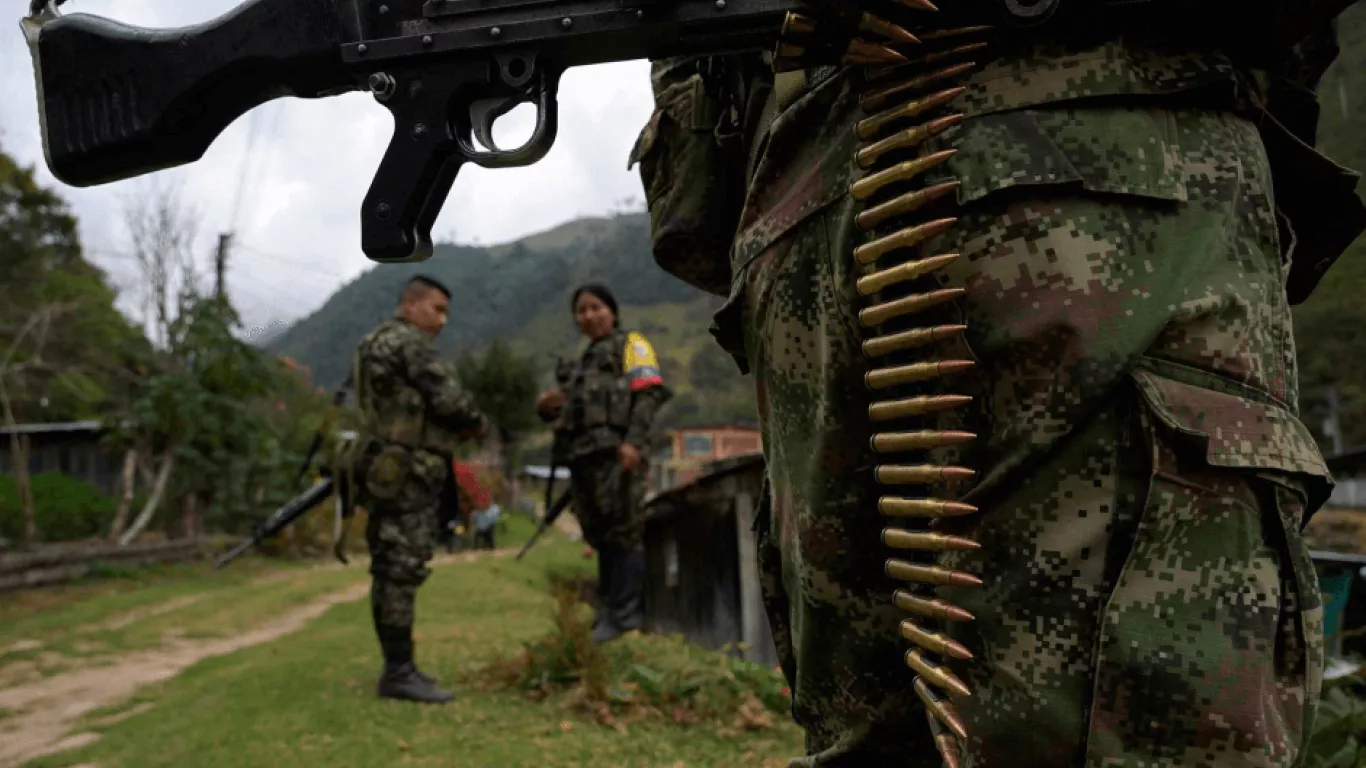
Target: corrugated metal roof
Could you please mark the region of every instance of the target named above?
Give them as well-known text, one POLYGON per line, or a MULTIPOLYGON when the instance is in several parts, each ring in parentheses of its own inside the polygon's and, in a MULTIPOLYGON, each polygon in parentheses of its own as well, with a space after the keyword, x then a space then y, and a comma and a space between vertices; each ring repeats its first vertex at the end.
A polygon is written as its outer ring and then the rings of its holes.
POLYGON ((74 422, 60 422, 19 424, 12 427, 0 426, 0 434, 28 434, 66 432, 81 432, 98 431, 104 428, 100 421, 76 421, 74 422))

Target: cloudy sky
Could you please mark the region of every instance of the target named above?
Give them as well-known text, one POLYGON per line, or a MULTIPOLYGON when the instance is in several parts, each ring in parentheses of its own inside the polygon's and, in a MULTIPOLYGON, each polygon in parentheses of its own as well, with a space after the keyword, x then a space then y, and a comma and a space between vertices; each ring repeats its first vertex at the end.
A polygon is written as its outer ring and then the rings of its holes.
MULTIPOLYGON (((125 296, 122 307, 133 308, 136 282, 121 216, 127 200, 152 184, 177 185, 183 202, 199 214, 199 252, 207 269, 219 231, 236 232, 226 283, 250 328, 292 321, 316 309, 335 288, 373 266, 360 250, 359 207, 389 139, 393 118, 369 94, 355 93, 323 100, 280 99, 257 108, 230 125, 197 163, 130 180, 85 189, 65 186, 49 173, 43 161, 32 66, 17 21, 26 0, 3 3, 8 19, 0 19, 0 91, 7 96, 0 111, 0 147, 24 164, 36 167, 42 183, 59 189, 78 215, 89 257, 108 271, 125 296)), ((562 79, 559 135, 553 150, 535 166, 494 171, 465 166, 432 232, 436 238, 486 244, 510 241, 583 215, 601 215, 625 207, 640 207, 641 185, 636 170, 626 171, 626 157, 651 108, 647 63, 638 61, 571 70, 562 79)), ((238 0, 68 0, 62 13, 91 13, 146 27, 180 26, 210 20, 236 5, 238 0)), ((530 134, 534 111, 523 106, 499 122, 494 140, 511 147, 530 134)))

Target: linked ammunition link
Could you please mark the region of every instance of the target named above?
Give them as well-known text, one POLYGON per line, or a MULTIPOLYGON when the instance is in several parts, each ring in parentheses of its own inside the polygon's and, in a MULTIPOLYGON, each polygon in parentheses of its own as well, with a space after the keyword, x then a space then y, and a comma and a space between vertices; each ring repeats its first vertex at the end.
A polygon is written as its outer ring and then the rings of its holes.
POLYGON ((873 423, 888 425, 870 438, 872 453, 896 458, 874 469, 874 480, 890 492, 879 499, 877 511, 895 521, 883 530, 883 541, 893 554, 885 563, 886 575, 909 585, 895 592, 894 603, 911 615, 896 630, 913 645, 904 660, 916 672, 915 691, 925 705, 933 738, 946 767, 959 768, 968 734, 951 698, 971 696, 969 687, 929 655, 952 659, 972 659, 972 651, 931 626, 930 622, 971 622, 973 614, 933 595, 935 586, 974 587, 983 583, 976 575, 935 564, 939 553, 979 549, 975 540, 933 531, 937 520, 978 513, 976 506, 952 500, 955 485, 974 476, 972 469, 935 463, 927 452, 975 440, 971 432, 942 430, 913 420, 964 407, 972 397, 938 392, 942 382, 973 367, 973 362, 935 354, 936 347, 963 335, 966 325, 913 322, 915 318, 963 297, 964 289, 924 286, 927 279, 955 261, 958 255, 925 252, 925 244, 956 224, 955 216, 927 216, 926 209, 943 208, 960 185, 955 179, 927 185, 921 179, 953 158, 954 150, 928 151, 928 141, 961 123, 963 115, 945 112, 949 104, 965 90, 961 83, 977 67, 973 58, 989 44, 980 40, 991 27, 922 30, 937 9, 927 0, 866 0, 858 4, 878 10, 850 11, 827 0, 811 0, 810 11, 789 13, 773 63, 777 72, 831 64, 862 64, 860 107, 866 115, 854 128, 859 145, 852 162, 863 174, 850 185, 849 195, 863 206, 855 221, 867 240, 853 250, 858 294, 869 300, 857 317, 866 334, 862 347, 870 363, 864 383, 876 395, 868 410, 873 423), (905 494, 905 486, 920 486, 921 494, 905 494))

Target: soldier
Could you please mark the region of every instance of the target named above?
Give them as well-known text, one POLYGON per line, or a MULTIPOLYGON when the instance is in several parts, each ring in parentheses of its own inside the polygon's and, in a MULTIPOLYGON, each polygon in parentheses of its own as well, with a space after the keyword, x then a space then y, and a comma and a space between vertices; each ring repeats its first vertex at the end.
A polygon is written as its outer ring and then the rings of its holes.
POLYGON ((357 347, 354 377, 358 405, 369 442, 360 470, 368 518, 366 533, 371 556, 373 620, 386 665, 377 687, 381 697, 436 703, 450 702, 452 695, 436 686, 436 679, 418 670, 414 662, 412 633, 416 590, 429 576, 441 505, 458 439, 484 436, 488 422, 460 388, 453 369, 439 362, 433 340, 446 324, 450 293, 443 285, 430 277, 416 276, 408 281, 400 297, 397 313, 365 337, 357 347))
POLYGON ((647 441, 657 410, 672 396, 664 384, 656 354, 644 335, 620 329, 617 302, 609 290, 601 285, 586 285, 574 291, 570 304, 580 331, 590 340, 569 380, 567 391, 558 387, 540 394, 535 407, 544 420, 554 420, 566 446, 575 514, 579 519, 585 540, 598 554, 599 607, 592 632, 594 642, 605 642, 639 629, 643 619, 642 589, 645 572, 642 506, 648 474, 647 441))
MULTIPOLYGON (((1239 56, 1272 51, 1276 14, 1198 19, 1183 15, 1218 4, 1072 3, 1028 32, 983 3, 954 3, 909 29, 863 19, 883 40, 821 38, 823 27, 842 28, 816 11, 790 16, 770 75, 746 57, 659 60, 652 69, 657 108, 634 149, 650 206, 656 261, 681 279, 727 298, 712 331, 755 380, 770 487, 758 514, 759 554, 770 621, 808 753, 791 766, 1271 766, 1297 765, 1313 725, 1323 667, 1320 593, 1300 530, 1331 488, 1324 460, 1297 414, 1296 367, 1287 285, 1302 296, 1363 227, 1354 176, 1312 151, 1312 128, 1293 136, 1278 119, 1297 106, 1267 58, 1254 68, 1239 56), (845 66, 807 64, 807 52, 846 51, 845 66)), ((1059 4, 1006 2, 1024 15, 1059 4)), ((888 17, 929 3, 901 0, 888 17)))

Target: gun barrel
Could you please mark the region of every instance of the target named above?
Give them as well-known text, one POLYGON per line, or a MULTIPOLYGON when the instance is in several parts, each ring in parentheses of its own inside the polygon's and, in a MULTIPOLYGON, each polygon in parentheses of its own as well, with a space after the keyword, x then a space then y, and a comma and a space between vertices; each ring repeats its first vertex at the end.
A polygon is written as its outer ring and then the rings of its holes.
POLYGON ((337 0, 250 0, 219 18, 200 24, 176 29, 145 29, 82 13, 50 19, 25 19, 22 24, 33 60, 46 164, 58 179, 74 186, 90 186, 139 175, 197 160, 228 125, 253 107, 280 96, 318 97, 355 89, 351 78, 338 53, 342 40, 337 0))
POLYGON ((215 567, 220 568, 248 551, 264 540, 273 536, 316 506, 334 492, 335 482, 334 478, 327 478, 287 502, 279 508, 261 524, 257 528, 250 538, 234 547, 215 561, 215 567))

